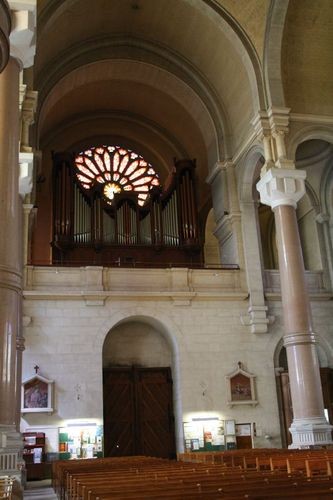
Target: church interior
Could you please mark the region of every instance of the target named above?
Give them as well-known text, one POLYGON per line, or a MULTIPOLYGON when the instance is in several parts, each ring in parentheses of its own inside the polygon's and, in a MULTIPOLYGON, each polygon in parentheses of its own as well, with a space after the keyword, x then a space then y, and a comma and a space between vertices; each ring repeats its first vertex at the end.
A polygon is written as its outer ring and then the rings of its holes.
POLYGON ((237 450, 329 448, 332 444, 333 402, 333 6, 329 0, 81 0, 0 0, 0 437, 0 477, 10 474, 22 480, 22 470, 29 480, 49 478, 53 460, 140 456, 174 459, 177 455, 237 450))

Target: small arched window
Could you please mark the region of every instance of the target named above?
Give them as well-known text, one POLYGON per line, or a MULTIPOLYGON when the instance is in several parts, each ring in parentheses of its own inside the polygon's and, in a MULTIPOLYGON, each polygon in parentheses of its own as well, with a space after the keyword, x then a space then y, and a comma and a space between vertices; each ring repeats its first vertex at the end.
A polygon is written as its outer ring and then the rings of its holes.
POLYGON ((75 157, 75 166, 77 178, 83 188, 90 191, 97 183, 104 184, 103 194, 107 202, 111 203, 115 194, 124 191, 133 191, 138 194, 138 203, 142 206, 145 202, 151 189, 155 186, 159 186, 160 182, 159 177, 151 165, 140 155, 132 151, 119 146, 104 146, 93 147, 82 152, 75 157))

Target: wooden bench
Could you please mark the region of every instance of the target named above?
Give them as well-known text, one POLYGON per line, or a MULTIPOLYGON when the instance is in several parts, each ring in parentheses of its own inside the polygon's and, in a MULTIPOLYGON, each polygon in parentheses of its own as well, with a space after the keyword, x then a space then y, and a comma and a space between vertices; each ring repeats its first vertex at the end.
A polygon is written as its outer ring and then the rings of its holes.
POLYGON ((11 500, 12 498, 12 493, 14 481, 12 477, 7 476, 4 476, 0 477, 0 499, 3 500, 11 500))
POLYGON ((54 483, 58 489, 58 498, 72 500, 144 499, 199 499, 206 500, 215 498, 291 498, 290 494, 297 498, 311 498, 315 499, 332 497, 333 490, 332 467, 329 457, 333 455, 318 449, 315 453, 307 450, 274 450, 271 454, 266 450, 257 450, 244 453, 239 450, 218 456, 220 463, 216 461, 214 454, 208 452, 200 462, 196 456, 196 462, 182 461, 175 461, 145 457, 130 457, 60 462, 54 464, 54 483))

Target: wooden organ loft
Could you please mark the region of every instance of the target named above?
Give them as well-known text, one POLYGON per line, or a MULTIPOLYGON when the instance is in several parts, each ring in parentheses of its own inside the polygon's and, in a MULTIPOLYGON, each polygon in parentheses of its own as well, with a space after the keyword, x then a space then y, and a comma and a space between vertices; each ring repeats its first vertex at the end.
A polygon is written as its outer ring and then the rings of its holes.
POLYGON ((90 157, 78 156, 66 153, 53 153, 53 264, 64 265, 89 265, 154 267, 201 266, 203 255, 198 226, 198 211, 196 199, 195 176, 195 160, 183 160, 175 161, 175 167, 169 177, 165 191, 161 188, 158 176, 150 165, 146 163, 142 157, 133 152, 116 147, 103 147, 87 150, 90 157), (127 152, 127 167, 125 158, 127 152))

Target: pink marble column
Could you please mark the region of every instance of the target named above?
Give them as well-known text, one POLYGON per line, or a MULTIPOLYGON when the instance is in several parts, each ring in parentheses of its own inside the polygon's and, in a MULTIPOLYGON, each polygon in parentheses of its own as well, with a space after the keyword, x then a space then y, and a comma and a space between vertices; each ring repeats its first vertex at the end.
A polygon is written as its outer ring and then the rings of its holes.
POLYGON ((19 168, 18 157, 19 135, 19 76, 20 68, 18 62, 11 57, 5 69, 0 75, 0 135, 1 139, 0 158, 0 227, 1 231, 0 246, 0 375, 0 426, 16 426, 16 402, 17 396, 16 373, 16 342, 19 325, 21 294, 21 271, 19 227, 19 197, 18 188, 19 168))
POLYGON ((293 440, 291 447, 297 448, 332 443, 331 428, 325 418, 318 358, 315 345, 316 337, 313 331, 310 303, 307 291, 303 259, 296 215, 296 203, 303 195, 305 191, 304 185, 305 173, 300 170, 271 168, 262 178, 257 187, 260 192, 262 201, 271 206, 274 212, 276 228, 278 249, 284 324, 284 343, 287 354, 291 396, 293 409, 293 421, 290 428, 293 440))

